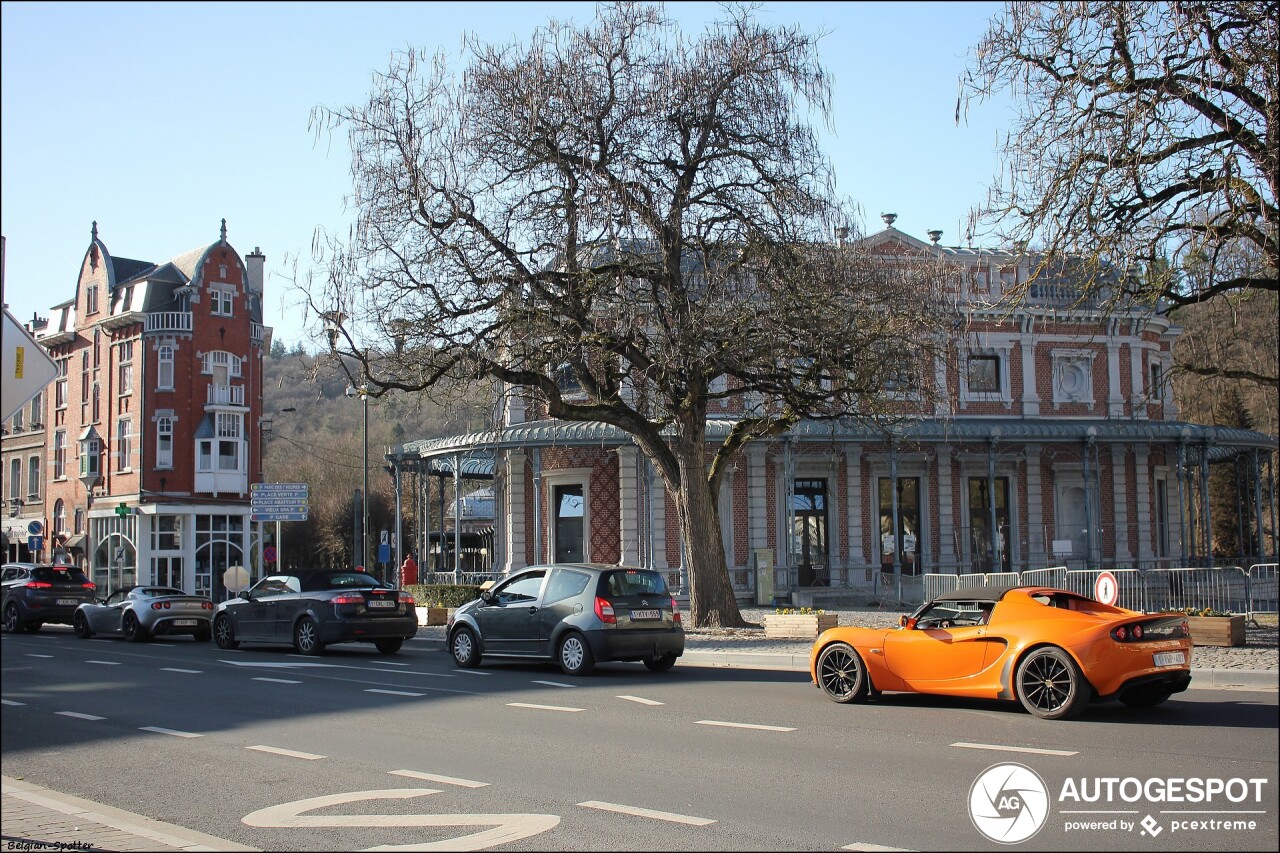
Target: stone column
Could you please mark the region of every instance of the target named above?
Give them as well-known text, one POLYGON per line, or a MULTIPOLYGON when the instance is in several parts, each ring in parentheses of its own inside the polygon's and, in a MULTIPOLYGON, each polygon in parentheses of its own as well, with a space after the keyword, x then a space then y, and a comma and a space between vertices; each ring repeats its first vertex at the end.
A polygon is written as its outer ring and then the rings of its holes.
POLYGON ((849 540, 848 566, 850 571, 865 569, 867 561, 863 548, 863 540, 864 534, 862 521, 864 505, 861 471, 861 447, 857 445, 845 445, 845 464, 847 483, 847 497, 846 518, 849 540))
POLYGON ((619 527, 620 533, 620 562, 625 565, 638 565, 640 560, 638 483, 637 472, 637 449, 633 446, 624 446, 617 449, 619 475, 618 480, 619 527))
POLYGON ((936 447, 936 462, 938 470, 938 517, 935 521, 939 534, 938 568, 947 571, 954 571, 956 567, 955 538, 954 534, 956 523, 953 498, 952 475, 952 451, 949 445, 939 444, 936 447))
POLYGON ((1107 404, 1109 417, 1124 417, 1124 399, 1120 392, 1120 364, 1119 353, 1120 345, 1113 340, 1115 331, 1113 323, 1109 328, 1109 339, 1107 343, 1108 387, 1107 404))
POLYGON ((1049 552, 1046 531, 1047 526, 1044 518, 1043 485, 1041 473, 1041 458, 1042 448, 1038 445, 1026 445, 1024 449, 1027 496, 1028 559, 1030 568, 1035 569, 1048 567, 1049 552))
POLYGON ((1154 566, 1155 555, 1154 540, 1155 532, 1152 517, 1152 510, 1154 498, 1149 477, 1149 449, 1146 445, 1135 446, 1134 454, 1135 462, 1135 476, 1136 510, 1135 515, 1139 568, 1149 568, 1154 566))
POLYGON ((507 450, 505 454, 507 472, 503 511, 508 519, 504 530, 506 550, 504 571, 509 572, 526 566, 525 495, 526 474, 525 469, 525 452, 518 450, 507 450))
POLYGON ((1115 537, 1115 559, 1116 563, 1131 563, 1133 558, 1130 548, 1130 535, 1127 500, 1126 452, 1124 446, 1112 444, 1111 449, 1115 537))

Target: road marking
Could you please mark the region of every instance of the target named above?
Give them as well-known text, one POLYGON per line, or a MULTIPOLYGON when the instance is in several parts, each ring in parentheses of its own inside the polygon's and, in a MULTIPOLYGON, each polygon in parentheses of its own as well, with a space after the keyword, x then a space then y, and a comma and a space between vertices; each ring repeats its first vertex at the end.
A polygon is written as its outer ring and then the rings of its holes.
POLYGON ((696 724, 736 728, 783 732, 789 732, 797 730, 792 727, 786 727, 758 724, 736 723, 732 722, 708 720, 698 720, 696 724))
POLYGON ((300 684, 303 683, 299 680, 282 679, 267 677, 254 677, 252 680, 275 683, 288 684, 300 684))
POLYGON ((365 690, 364 692, 410 697, 421 697, 427 695, 422 693, 385 689, 370 688, 365 690))
POLYGON ((145 727, 140 727, 140 730, 186 738, 195 738, 202 737, 202 734, 188 732, 159 727, 147 726, 145 727))
POLYGON ((418 672, 398 670, 384 670, 374 669, 366 671, 371 672, 389 674, 415 676, 420 676, 438 678, 450 678, 455 677, 449 673, 425 672, 418 672))
POLYGON ((111 661, 95 660, 86 660, 85 662, 87 663, 105 665, 120 665, 120 662, 111 661))
POLYGON ((403 769, 395 771, 390 771, 388 775, 393 775, 470 788, 487 787, 489 783, 480 782, 453 777, 426 773, 412 770, 403 769))
POLYGON ((79 719, 94 721, 98 721, 106 719, 105 717, 98 716, 76 712, 66 711, 54 712, 58 715, 66 716, 79 719))
POLYGON ((866 851, 866 853, 907 853, 912 849, 894 847, 875 844, 858 842, 843 846, 841 849, 853 851, 866 851))
POLYGON ((238 661, 220 660, 220 662, 235 666, 273 668, 286 668, 286 669, 311 667, 316 668, 340 668, 340 665, 321 663, 254 661, 238 661))
POLYGON ((622 805, 599 801, 586 801, 577 804, 578 806, 606 811, 651 818, 660 820, 697 826, 703 826, 717 822, 716 820, 689 816, 675 813, 660 811, 638 807, 622 805))
POLYGON ((191 674, 202 674, 203 671, 190 669, 176 668, 164 667, 166 668, 161 668, 161 671, 166 671, 191 674))
POLYGON ((991 744, 957 742, 950 745, 954 747, 1024 753, 1060 756, 1073 756, 1079 753, 1075 751, 1071 751, 1024 747, 1019 747, 991 744))
POLYGON ((532 709, 549 710, 571 712, 577 712, 585 710, 581 708, 524 703, 506 703, 511 707, 532 709))
POLYGON ((410 663, 391 661, 377 661, 377 665, 388 666, 396 666, 407 667, 412 665, 410 663))
POLYGON ((11 706, 25 706, 26 703, 15 701, 14 700, 0 699, 0 704, 11 706))
POLYGON ((26 656, 37 658, 48 659, 55 657, 53 655, 45 654, 27 653, 26 656))
POLYGON ((577 685, 553 681, 535 680, 531 683, 555 687, 570 688, 576 687, 577 685))
POLYGON ((326 758, 327 756, 297 751, 263 745, 247 746, 246 749, 307 760, 317 760, 326 758))
POLYGON ((461 674, 483 676, 489 676, 493 673, 466 669, 455 669, 454 672, 461 674))
POLYGON ((664 704, 663 702, 630 695, 618 695, 616 698, 652 706, 659 706, 664 704))

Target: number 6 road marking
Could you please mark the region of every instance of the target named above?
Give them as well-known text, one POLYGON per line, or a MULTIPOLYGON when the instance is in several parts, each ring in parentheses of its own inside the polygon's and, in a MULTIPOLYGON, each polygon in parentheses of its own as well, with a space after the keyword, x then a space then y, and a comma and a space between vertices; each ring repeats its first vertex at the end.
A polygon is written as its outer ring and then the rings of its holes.
POLYGON ((367 849, 371 851, 475 851, 515 841, 541 833, 556 827, 561 820, 559 816, 543 814, 510 814, 304 815, 307 811, 352 802, 385 799, 405 799, 439 793, 436 789, 401 788, 353 792, 302 799, 258 810, 241 819, 248 826, 267 828, 336 827, 439 827, 492 825, 490 829, 450 839, 402 845, 385 845, 367 849))

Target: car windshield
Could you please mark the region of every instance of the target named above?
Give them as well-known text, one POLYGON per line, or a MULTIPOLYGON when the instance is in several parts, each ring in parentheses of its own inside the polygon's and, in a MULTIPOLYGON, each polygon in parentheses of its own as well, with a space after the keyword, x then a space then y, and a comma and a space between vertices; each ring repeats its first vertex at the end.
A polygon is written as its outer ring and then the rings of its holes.
POLYGON ((187 594, 180 590, 175 588, 157 587, 148 587, 138 590, 141 595, 150 597, 169 596, 179 596, 187 594))
POLYGON ((31 576, 33 580, 53 583, 81 585, 90 581, 78 567, 58 566, 40 566, 33 569, 31 576))
POLYGON ((667 595, 667 587, 663 576, 656 571, 633 569, 608 571, 602 578, 601 585, 609 597, 620 597, 638 595, 667 595))
POLYGON ((311 592, 338 589, 357 588, 383 588, 383 584, 370 574, 357 572, 336 572, 332 573, 321 573, 301 576, 303 592, 311 592))

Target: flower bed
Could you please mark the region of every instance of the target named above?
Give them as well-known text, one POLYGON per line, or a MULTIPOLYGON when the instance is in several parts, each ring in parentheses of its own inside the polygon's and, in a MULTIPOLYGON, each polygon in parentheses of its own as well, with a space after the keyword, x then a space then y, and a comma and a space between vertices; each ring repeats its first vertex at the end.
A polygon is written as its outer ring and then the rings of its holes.
POLYGON ((838 625, 838 614, 826 614, 821 611, 809 611, 803 609, 798 611, 792 610, 781 610, 772 614, 766 614, 764 621, 766 638, 787 638, 814 639, 822 632, 838 625))

